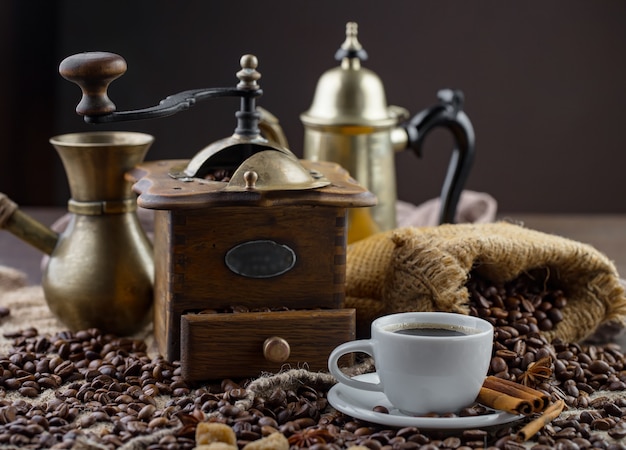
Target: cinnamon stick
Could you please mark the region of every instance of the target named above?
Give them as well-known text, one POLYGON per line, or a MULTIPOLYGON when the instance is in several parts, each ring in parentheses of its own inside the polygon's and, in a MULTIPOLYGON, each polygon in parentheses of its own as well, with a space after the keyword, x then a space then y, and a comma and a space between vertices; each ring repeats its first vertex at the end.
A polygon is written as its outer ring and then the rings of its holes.
POLYGON ((485 380, 483 386, 510 396, 526 400, 532 404, 533 412, 541 412, 549 405, 549 398, 546 394, 524 385, 508 380, 493 376, 488 376, 485 380))
POLYGON ((507 394, 487 387, 483 385, 477 398, 478 402, 486 406, 491 408, 508 412, 514 414, 519 414, 528 415, 533 413, 533 405, 528 400, 512 396, 507 394))
POLYGON ((540 431, 543 427, 560 415, 565 405, 564 400, 558 400, 547 408, 544 411, 541 415, 527 424, 521 429, 520 429, 516 435, 516 440, 519 442, 523 442, 527 441, 540 431))

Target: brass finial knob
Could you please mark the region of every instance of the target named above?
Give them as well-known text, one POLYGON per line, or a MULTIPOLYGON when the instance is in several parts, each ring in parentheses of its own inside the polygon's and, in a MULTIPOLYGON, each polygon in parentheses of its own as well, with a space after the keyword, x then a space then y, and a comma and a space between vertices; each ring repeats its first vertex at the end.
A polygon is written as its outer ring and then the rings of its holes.
POLYGON ((360 60, 367 60, 367 53, 363 48, 358 39, 358 24, 355 22, 348 22, 346 25, 346 36, 345 40, 335 55, 335 60, 341 60, 344 58, 357 58, 360 60))
POLYGON ((341 47, 346 50, 359 50, 363 47, 358 40, 358 24, 355 22, 348 22, 346 25, 346 38, 344 42, 341 47))
POLYGON ((287 361, 290 355, 290 346, 288 342, 284 339, 277 336, 273 336, 265 340, 263 346, 263 354, 266 360, 276 363, 281 363, 287 361))
POLYGON ((256 183, 258 179, 258 175, 256 171, 246 171, 243 176, 243 178, 245 182, 245 188, 248 189, 253 189, 256 187, 256 183))
POLYGON ((261 77, 261 74, 256 69, 258 66, 258 59, 253 54, 245 54, 240 59, 241 70, 237 72, 237 78, 241 81, 237 86, 238 88, 255 89, 259 89, 257 82, 261 77))

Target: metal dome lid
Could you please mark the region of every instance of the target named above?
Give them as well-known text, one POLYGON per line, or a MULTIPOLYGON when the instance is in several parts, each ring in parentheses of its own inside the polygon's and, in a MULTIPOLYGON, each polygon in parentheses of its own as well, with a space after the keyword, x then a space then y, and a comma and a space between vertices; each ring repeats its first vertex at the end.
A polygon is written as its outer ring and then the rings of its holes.
POLYGON ((340 49, 336 52, 335 58, 341 61, 340 65, 325 72, 318 81, 310 109, 300 116, 303 123, 308 126, 345 126, 372 127, 376 128, 394 126, 397 122, 398 117, 395 108, 388 108, 384 87, 379 77, 372 71, 363 67, 360 62, 367 59, 367 54, 358 40, 358 24, 350 21, 346 26, 346 38, 340 49))
POLYGON ((312 189, 328 186, 330 182, 319 172, 312 172, 304 168, 294 155, 270 148, 254 154, 244 161, 236 170, 224 190, 229 191, 280 191, 312 189))

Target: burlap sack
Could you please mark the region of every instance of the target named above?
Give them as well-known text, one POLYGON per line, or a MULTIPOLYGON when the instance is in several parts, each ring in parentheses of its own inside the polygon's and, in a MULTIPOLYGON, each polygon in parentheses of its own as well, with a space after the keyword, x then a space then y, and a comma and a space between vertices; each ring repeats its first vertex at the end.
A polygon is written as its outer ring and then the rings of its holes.
POLYGON ((347 256, 346 306, 357 309, 357 335, 368 336, 371 321, 381 315, 406 311, 443 311, 467 313, 469 293, 466 284, 470 271, 474 270, 483 277, 495 282, 507 282, 532 269, 547 269, 567 294, 568 302, 563 311, 565 319, 545 335, 549 339, 559 338, 567 342, 577 342, 590 336, 602 323, 616 322, 623 326, 626 316, 626 297, 614 264, 604 255, 591 246, 565 238, 528 229, 514 224, 501 222, 485 224, 463 224, 416 228, 401 228, 372 236, 349 246, 347 256))

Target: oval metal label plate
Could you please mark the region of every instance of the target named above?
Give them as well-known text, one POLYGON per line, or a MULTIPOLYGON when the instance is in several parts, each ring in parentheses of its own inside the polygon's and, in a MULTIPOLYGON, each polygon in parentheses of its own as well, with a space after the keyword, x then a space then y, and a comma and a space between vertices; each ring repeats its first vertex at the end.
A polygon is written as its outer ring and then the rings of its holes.
POLYGON ((296 255, 294 251, 286 245, 277 243, 270 240, 256 240, 246 242, 238 245, 230 249, 225 256, 225 262, 228 268, 233 272, 239 275, 251 278, 268 278, 277 276, 285 273, 292 269, 296 262, 296 255))

